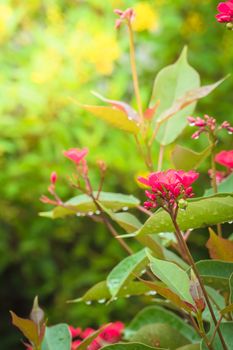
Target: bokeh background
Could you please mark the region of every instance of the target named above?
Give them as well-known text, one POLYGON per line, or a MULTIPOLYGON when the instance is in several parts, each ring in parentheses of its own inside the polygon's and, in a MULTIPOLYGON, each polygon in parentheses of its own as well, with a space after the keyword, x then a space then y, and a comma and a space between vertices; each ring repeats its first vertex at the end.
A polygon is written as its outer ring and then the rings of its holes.
MULTIPOLYGON (((73 167, 62 155, 63 150, 72 147, 89 147, 90 151, 88 158, 92 169, 93 182, 97 184, 98 174, 94 164, 101 158, 109 165, 104 190, 131 193, 142 198, 142 192, 138 189, 135 179, 138 173, 146 170, 136 152, 134 141, 130 136, 112 128, 79 109, 68 97, 73 97, 82 103, 98 103, 89 91, 94 90, 113 99, 122 99, 134 105, 128 50, 128 42, 125 30, 115 31, 113 9, 133 6, 137 13, 134 27, 136 38, 136 52, 143 103, 145 108, 149 99, 155 75, 162 67, 175 61, 185 44, 189 46, 189 62, 200 72, 203 84, 213 82, 232 72, 233 50, 233 34, 215 21, 217 0, 165 0, 143 1, 119 0, 0 0, 0 7, 0 232, 0 318, 1 350, 24 349, 20 342, 21 336, 10 323, 9 310, 14 310, 18 315, 25 316, 29 313, 34 296, 39 294, 40 302, 46 311, 50 323, 67 322, 76 326, 98 326, 104 322, 119 319, 126 322, 149 300, 145 297, 118 301, 109 305, 66 304, 66 300, 76 298, 96 282, 104 279, 109 271, 125 254, 104 228, 91 222, 87 219, 73 218, 55 221, 39 217, 38 212, 49 209, 39 201, 40 195, 46 192, 51 171, 56 170, 59 175, 58 192, 63 199, 75 194, 67 185, 66 175, 72 173, 73 167)), ((233 79, 230 78, 213 93, 198 104, 197 113, 207 113, 214 116, 219 120, 232 120, 232 101, 233 79)), ((191 239, 196 257, 202 257, 207 254, 203 247, 206 237, 200 233, 191 239)), ((180 142, 198 150, 203 147, 205 141, 190 141, 191 130, 187 127, 180 142)), ((227 137, 220 141, 219 147, 231 148, 230 141, 227 137)), ((166 149, 167 160, 166 167, 171 166, 168 160, 172 145, 166 149)), ((208 188, 208 178, 203 175, 203 180, 208 188)), ((208 161, 203 167, 203 174, 208 168, 208 161)), ((156 159, 156 145, 153 153, 156 159)))

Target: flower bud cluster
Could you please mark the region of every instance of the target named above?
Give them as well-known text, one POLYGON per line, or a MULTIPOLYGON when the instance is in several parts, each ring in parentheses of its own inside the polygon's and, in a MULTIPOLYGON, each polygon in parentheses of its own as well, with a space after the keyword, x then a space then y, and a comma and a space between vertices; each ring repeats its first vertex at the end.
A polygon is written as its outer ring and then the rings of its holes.
POLYGON ((144 192, 149 200, 144 203, 144 207, 147 209, 151 209, 161 207, 169 211, 177 208, 181 199, 185 200, 189 198, 193 197, 193 193, 191 185, 198 178, 199 174, 194 171, 185 172, 182 170, 175 170, 171 169, 163 172, 155 172, 150 174, 147 178, 141 177, 138 178, 138 181, 151 188, 144 192))
POLYGON ((119 29, 122 23, 126 21, 126 22, 131 23, 134 19, 136 15, 134 10, 131 8, 129 8, 124 11, 123 11, 119 9, 115 9, 114 12, 114 13, 120 17, 120 18, 116 20, 115 27, 117 29, 119 29))
POLYGON ((229 1, 219 3, 217 9, 219 12, 216 16, 218 22, 223 23, 227 23, 227 28, 232 30, 233 28, 233 0, 229 0, 229 1))
POLYGON ((229 122, 225 121, 219 126, 217 125, 216 120, 216 119, 205 114, 203 119, 199 117, 195 118, 191 116, 187 118, 190 125, 190 126, 194 126, 199 128, 198 129, 192 136, 193 139, 198 139, 201 133, 214 134, 218 131, 222 129, 226 129, 230 135, 231 134, 233 133, 233 128, 230 124, 229 122))

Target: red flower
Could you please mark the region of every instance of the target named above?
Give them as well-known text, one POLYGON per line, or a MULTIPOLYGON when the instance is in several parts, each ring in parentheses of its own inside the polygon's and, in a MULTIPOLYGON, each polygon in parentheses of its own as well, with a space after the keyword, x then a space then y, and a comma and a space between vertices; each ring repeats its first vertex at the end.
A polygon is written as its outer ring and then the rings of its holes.
POLYGON ((228 23, 233 21, 233 0, 229 0, 229 1, 219 3, 218 7, 217 8, 220 13, 216 15, 217 21, 223 23, 223 22, 228 23))
POLYGON ((55 184, 57 180, 57 174, 55 171, 51 173, 50 180, 51 184, 55 185, 55 184))
POLYGON ((144 206, 148 209, 159 207, 163 207, 167 209, 170 209, 177 205, 179 199, 185 199, 189 198, 193 196, 191 184, 198 178, 199 174, 194 171, 185 172, 181 170, 177 171, 172 169, 162 172, 158 172, 152 173, 146 178, 140 177, 138 180, 146 186, 150 187, 150 191, 144 191, 149 200, 144 203, 144 206))
POLYGON ((82 331, 80 327, 76 328, 72 327, 74 326, 69 326, 69 330, 72 338, 76 338, 76 337, 80 336, 80 335, 82 331))
POLYGON ((215 156, 215 161, 220 164, 230 169, 233 169, 233 150, 228 150, 230 151, 222 151, 215 156))
POLYGON ((121 338, 122 332, 124 328, 124 324, 121 322, 116 322, 109 325, 109 326, 104 329, 104 331, 100 333, 99 337, 106 342, 112 344, 118 342, 121 338))
POLYGON ((64 156, 71 160, 72 161, 77 165, 79 165, 84 158, 87 154, 88 153, 88 149, 86 148, 80 149, 74 148, 72 148, 68 150, 63 152, 64 156))

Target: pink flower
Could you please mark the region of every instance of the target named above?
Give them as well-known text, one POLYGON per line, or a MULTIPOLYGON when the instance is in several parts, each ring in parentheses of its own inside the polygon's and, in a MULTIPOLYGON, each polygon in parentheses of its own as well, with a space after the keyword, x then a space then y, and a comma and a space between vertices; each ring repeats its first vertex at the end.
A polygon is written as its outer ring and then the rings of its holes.
POLYGON ((223 23, 228 23, 233 21, 233 0, 229 0, 229 1, 219 3, 217 9, 220 13, 216 15, 217 21, 223 23))
MULTIPOLYGON (((220 171, 216 171, 215 174, 216 179, 216 183, 219 184, 224 180, 227 175, 225 172, 220 171)), ((213 178, 213 172, 211 168, 210 170, 209 168, 208 173, 211 179, 213 178)))
POLYGON ((85 156, 87 155, 88 151, 88 149, 86 148, 80 149, 74 148, 72 148, 68 150, 63 152, 64 156, 71 160, 72 161, 77 165, 78 165, 83 161, 85 156))
POLYGON ((55 184, 57 180, 57 174, 54 170, 54 172, 52 172, 50 177, 50 181, 52 185, 56 185, 55 184))
POLYGON ((83 341, 79 340, 74 340, 73 342, 72 340, 71 349, 71 350, 75 350, 79 348, 78 347, 81 343, 83 341))
POLYGON ((144 191, 149 200, 144 203, 145 208, 149 209, 158 207, 162 207, 168 209, 174 208, 177 204, 180 199, 185 199, 189 198, 193 196, 191 184, 198 178, 199 174, 194 171, 190 171, 186 172, 182 170, 175 170, 171 169, 163 172, 159 172, 151 173, 147 178, 139 177, 138 180, 142 183, 150 188, 150 190, 144 191))
POLYGON ((116 29, 120 28, 121 24, 125 21, 129 23, 131 23, 135 17, 135 13, 133 9, 131 8, 129 8, 124 11, 120 10, 121 9, 116 9, 115 8, 114 13, 120 17, 120 18, 116 20, 115 27, 116 29))
POLYGON ((82 331, 80 327, 76 328, 72 327, 74 326, 69 326, 69 330, 72 338, 76 338, 76 337, 80 336, 80 335, 82 331))
POLYGON ((116 322, 111 324, 107 327, 106 327, 102 333, 100 333, 99 337, 106 342, 112 344, 117 342, 121 339, 123 328, 124 330, 124 324, 121 322, 116 322))
POLYGON ((216 154, 215 159, 216 162, 230 169, 233 169, 233 150, 228 150, 230 151, 221 151, 220 153, 216 154))

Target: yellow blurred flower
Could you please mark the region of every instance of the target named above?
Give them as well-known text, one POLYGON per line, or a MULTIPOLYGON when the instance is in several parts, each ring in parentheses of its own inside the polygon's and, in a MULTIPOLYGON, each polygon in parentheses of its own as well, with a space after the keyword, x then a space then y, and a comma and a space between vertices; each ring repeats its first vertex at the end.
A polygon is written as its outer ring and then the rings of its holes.
POLYGON ((145 2, 140 2, 136 4, 133 7, 136 13, 136 16, 132 24, 134 30, 140 32, 145 30, 152 31, 157 29, 159 25, 158 19, 158 15, 155 11, 155 10, 149 3, 145 2))
POLYGON ((31 79, 34 83, 39 84, 43 84, 49 82, 56 77, 60 69, 62 62, 62 58, 60 54, 55 50, 51 48, 49 48, 39 54, 38 53, 34 64, 34 69, 31 74, 31 79))
POLYGON ((83 34, 82 30, 78 27, 75 34, 73 34, 68 44, 68 50, 77 68, 80 67, 79 72, 77 70, 77 75, 85 80, 88 77, 84 73, 82 69, 83 67, 83 63, 93 65, 94 70, 98 73, 104 75, 110 75, 113 70, 115 61, 119 58, 120 54, 120 49, 118 44, 113 34, 108 34, 101 32, 97 33, 91 32, 83 34))
POLYGON ((195 32, 198 33, 203 32, 205 26, 204 23, 202 16, 199 13, 195 12, 190 12, 186 18, 186 20, 183 26, 182 31, 185 36, 185 34, 187 35, 191 34, 195 32))
POLYGON ((4 40, 8 37, 10 26, 10 24, 12 17, 13 12, 11 7, 6 4, 0 4, 0 42, 4 42, 4 40))
POLYGON ((119 58, 120 54, 120 49, 118 44, 115 38, 109 34, 99 33, 93 37, 92 44, 86 47, 85 51, 84 49, 86 59, 95 66, 97 72, 104 75, 108 75, 112 73, 114 66, 114 62, 119 58))

